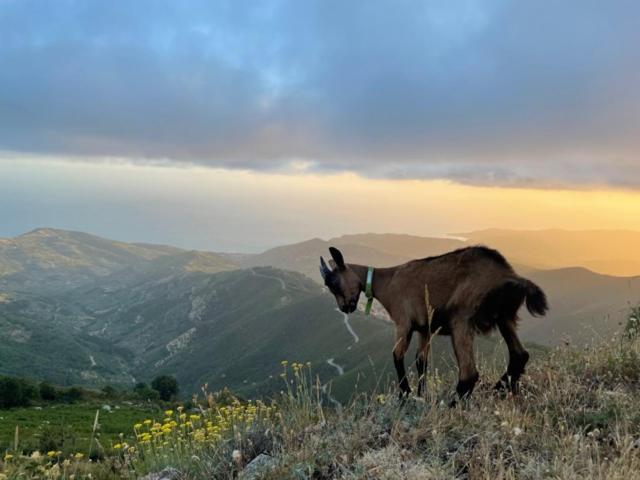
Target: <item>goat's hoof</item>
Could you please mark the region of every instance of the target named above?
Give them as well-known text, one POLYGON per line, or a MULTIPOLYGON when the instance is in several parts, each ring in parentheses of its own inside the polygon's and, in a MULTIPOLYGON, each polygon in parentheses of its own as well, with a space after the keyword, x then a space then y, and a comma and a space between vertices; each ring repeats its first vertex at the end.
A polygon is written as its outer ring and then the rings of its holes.
POLYGON ((504 395, 510 391, 513 392, 515 383, 511 377, 507 373, 506 372, 494 386, 494 391, 504 396, 504 395))
POLYGON ((498 393, 502 393, 506 391, 510 388, 508 382, 504 380, 500 379, 495 385, 493 389, 494 391, 498 393))
POLYGON ((409 389, 407 390, 401 390, 399 393, 399 400, 402 406, 403 405, 404 405, 411 394, 411 390, 409 389))

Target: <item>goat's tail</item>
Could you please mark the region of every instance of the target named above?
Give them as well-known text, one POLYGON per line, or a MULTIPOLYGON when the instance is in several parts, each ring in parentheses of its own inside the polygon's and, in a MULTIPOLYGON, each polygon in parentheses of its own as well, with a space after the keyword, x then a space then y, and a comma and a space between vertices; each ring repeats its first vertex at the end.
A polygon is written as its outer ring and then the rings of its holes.
POLYGON ((524 278, 520 278, 525 289, 526 295, 526 307, 530 314, 534 316, 544 316, 549 308, 546 295, 540 287, 533 282, 524 278))

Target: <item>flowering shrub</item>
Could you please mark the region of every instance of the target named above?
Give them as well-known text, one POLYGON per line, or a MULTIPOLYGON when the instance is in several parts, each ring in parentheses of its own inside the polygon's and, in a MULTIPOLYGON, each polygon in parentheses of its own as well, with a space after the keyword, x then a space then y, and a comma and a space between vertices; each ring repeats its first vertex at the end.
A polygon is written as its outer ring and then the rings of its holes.
POLYGON ((28 455, 7 453, 2 456, 0 464, 0 480, 4 480, 16 478, 43 478, 58 479, 62 480, 67 479, 72 480, 76 478, 86 478, 87 463, 83 461, 85 455, 79 452, 64 457, 61 451, 50 451, 43 454, 37 450, 28 455))
POLYGON ((186 461, 195 464, 214 454, 216 450, 221 449, 257 429, 272 425, 276 415, 276 408, 259 401, 249 401, 245 403, 235 400, 230 405, 222 406, 213 405, 190 412, 185 411, 183 407, 165 411, 162 421, 145 420, 133 426, 136 436, 135 444, 119 443, 112 447, 120 453, 126 465, 133 471, 145 471, 165 465, 184 465, 186 461))

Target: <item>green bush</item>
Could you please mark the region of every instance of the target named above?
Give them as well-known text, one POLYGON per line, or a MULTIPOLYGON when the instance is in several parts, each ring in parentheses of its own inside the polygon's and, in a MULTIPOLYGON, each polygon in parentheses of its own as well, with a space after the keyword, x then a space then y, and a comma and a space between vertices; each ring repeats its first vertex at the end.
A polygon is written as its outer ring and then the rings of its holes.
POLYGON ((77 435, 72 425, 66 424, 53 424, 46 422, 39 426, 36 436, 38 440, 37 449, 41 452, 76 449, 77 445, 77 435))
POLYGON ((28 381, 24 379, 13 377, 0 377, 0 408, 9 408, 29 405, 31 401, 38 398, 38 391, 34 385, 28 381))
POLYGON ((57 400, 59 396, 59 392, 57 388, 50 384, 46 382, 41 382, 39 386, 39 392, 41 400, 49 401, 53 401, 57 400))
POLYGON ((140 382, 134 386, 133 392, 136 398, 140 400, 147 401, 156 401, 160 399, 159 392, 151 388, 146 383, 140 382))
POLYGON ((84 398, 84 390, 79 387, 73 386, 64 390, 62 393, 61 398, 64 402, 69 403, 76 403, 84 398))
POLYGON ((159 393, 160 398, 164 401, 169 401, 173 399, 177 394, 179 390, 178 383, 174 376, 163 375, 154 378, 150 386, 159 393))
POLYGON ((102 387, 102 394, 107 398, 112 398, 116 397, 118 393, 116 389, 113 387, 109 385, 102 387))

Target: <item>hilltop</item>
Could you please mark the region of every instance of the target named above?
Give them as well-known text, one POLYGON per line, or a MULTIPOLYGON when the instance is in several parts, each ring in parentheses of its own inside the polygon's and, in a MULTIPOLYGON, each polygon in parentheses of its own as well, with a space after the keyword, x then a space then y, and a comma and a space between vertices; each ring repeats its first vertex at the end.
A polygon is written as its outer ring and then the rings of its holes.
POLYGON ((498 249, 513 261, 538 269, 553 269, 571 267, 584 267, 595 272, 615 276, 640 276, 640 232, 627 230, 580 230, 576 231, 556 229, 532 230, 487 229, 486 230, 457 234, 467 239, 467 243, 484 243, 498 249))

